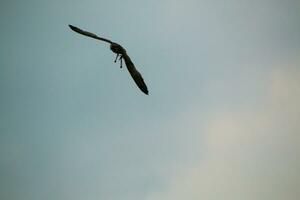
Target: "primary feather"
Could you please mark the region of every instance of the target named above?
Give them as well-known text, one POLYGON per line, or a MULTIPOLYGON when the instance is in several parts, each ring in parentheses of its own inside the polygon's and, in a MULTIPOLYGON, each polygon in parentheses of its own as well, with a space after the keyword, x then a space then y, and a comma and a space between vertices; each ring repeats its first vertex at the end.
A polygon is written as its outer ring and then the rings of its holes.
POLYGON ((141 74, 138 72, 130 58, 126 53, 125 55, 123 55, 124 60, 127 68, 130 74, 137 85, 140 89, 142 91, 146 94, 148 95, 148 90, 146 85, 141 74))
POLYGON ((111 44, 113 42, 109 40, 98 36, 97 35, 87 31, 81 30, 80 28, 70 25, 68 26, 74 31, 80 34, 96 39, 101 40, 107 42, 111 44))

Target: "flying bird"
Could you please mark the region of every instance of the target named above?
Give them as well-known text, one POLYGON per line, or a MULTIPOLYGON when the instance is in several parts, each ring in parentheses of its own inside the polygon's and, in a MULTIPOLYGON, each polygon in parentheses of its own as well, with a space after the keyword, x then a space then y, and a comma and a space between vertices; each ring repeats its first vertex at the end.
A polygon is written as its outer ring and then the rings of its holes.
POLYGON ((141 74, 138 72, 133 63, 128 55, 126 51, 120 44, 113 42, 110 40, 100 37, 93 33, 82 30, 77 27, 70 25, 68 26, 74 31, 80 34, 99 40, 109 43, 111 51, 115 53, 116 55, 116 57, 114 61, 116 63, 119 58, 120 64, 120 68, 122 68, 122 60, 124 59, 126 66, 129 72, 136 84, 140 89, 143 92, 147 95, 148 95, 148 90, 146 85, 141 74))

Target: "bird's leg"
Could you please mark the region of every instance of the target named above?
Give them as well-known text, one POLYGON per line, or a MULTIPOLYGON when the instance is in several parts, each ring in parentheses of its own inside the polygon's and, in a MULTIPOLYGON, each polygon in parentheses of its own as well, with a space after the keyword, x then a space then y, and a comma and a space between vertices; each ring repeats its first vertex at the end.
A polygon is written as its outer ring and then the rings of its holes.
POLYGON ((117 60, 119 56, 119 54, 117 54, 115 59, 114 62, 116 63, 117 60))
POLYGON ((122 68, 122 61, 123 55, 121 55, 119 59, 120 61, 120 68, 122 68))

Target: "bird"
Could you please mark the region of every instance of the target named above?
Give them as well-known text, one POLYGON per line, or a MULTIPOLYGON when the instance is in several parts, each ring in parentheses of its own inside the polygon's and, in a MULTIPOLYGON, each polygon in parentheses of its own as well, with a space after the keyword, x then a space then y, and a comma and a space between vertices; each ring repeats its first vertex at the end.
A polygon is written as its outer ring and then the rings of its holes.
POLYGON ((110 50, 117 55, 114 61, 116 63, 119 58, 120 64, 120 68, 122 68, 122 60, 124 59, 127 68, 130 74, 134 81, 141 91, 147 95, 149 94, 148 89, 144 81, 142 76, 138 70, 135 67, 131 59, 128 55, 125 49, 119 44, 108 39, 106 39, 102 37, 100 37, 95 34, 81 29, 72 25, 68 26, 74 31, 80 34, 99 40, 106 42, 110 44, 110 50))

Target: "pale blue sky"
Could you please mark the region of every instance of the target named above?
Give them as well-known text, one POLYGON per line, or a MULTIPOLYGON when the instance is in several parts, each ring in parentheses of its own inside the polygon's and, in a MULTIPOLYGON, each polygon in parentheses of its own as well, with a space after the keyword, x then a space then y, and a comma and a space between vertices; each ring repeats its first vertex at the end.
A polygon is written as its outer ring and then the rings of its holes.
POLYGON ((296 0, 279 1, 275 0, 231 0, 227 1, 211 0, 163 0, 141 1, 136 0, 110 1, 29 0, 23 1, 12 0, 0 2, 1 49, 0 53, 0 199, 13 200, 60 200, 64 199, 81 200, 107 199, 114 200, 144 200, 255 199, 264 200, 284 199, 293 200, 300 196, 299 154, 300 84, 300 2, 296 0), (68 23, 123 44, 147 84, 150 93, 147 97, 137 88, 126 69, 113 62, 115 56, 109 49, 107 44, 76 34, 68 28, 68 23))

